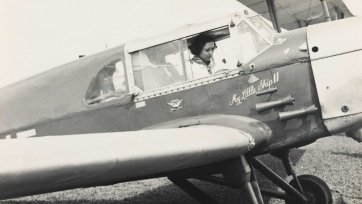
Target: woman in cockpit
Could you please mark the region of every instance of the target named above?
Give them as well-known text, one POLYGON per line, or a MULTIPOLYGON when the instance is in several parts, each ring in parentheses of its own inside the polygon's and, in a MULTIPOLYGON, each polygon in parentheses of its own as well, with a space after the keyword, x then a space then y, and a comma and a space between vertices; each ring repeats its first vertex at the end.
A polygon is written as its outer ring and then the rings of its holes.
POLYGON ((189 48, 191 52, 194 56, 191 60, 192 70, 193 68, 193 77, 195 78, 199 78, 211 75, 213 71, 215 64, 213 57, 214 50, 217 48, 214 39, 210 36, 205 34, 201 34, 194 38, 191 45, 189 48))

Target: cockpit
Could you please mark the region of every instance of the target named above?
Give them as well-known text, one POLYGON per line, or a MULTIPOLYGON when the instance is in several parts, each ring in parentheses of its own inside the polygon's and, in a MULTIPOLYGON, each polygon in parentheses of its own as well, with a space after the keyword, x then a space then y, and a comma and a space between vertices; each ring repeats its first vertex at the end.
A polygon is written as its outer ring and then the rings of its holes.
POLYGON ((97 73, 86 92, 85 101, 89 105, 107 102, 119 99, 131 93, 138 93, 142 95, 160 90, 171 89, 176 86, 178 87, 202 78, 207 78, 215 76, 219 74, 236 70, 272 45, 275 32, 259 15, 248 16, 243 15, 234 15, 225 19, 209 22, 202 25, 196 25, 188 26, 167 34, 149 39, 134 42, 126 45, 124 58, 107 64, 97 73), (202 76, 196 74, 198 68, 191 62, 195 56, 190 52, 190 47, 195 38, 200 34, 207 35, 211 37, 214 41, 216 46, 213 54, 214 67, 210 74, 202 76))

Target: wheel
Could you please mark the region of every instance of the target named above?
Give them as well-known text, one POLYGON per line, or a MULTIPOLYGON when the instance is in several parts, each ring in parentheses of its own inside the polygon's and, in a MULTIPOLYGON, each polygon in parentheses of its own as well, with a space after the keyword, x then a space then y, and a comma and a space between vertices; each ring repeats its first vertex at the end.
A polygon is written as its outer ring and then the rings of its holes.
MULTIPOLYGON (((317 177, 312 175, 300 175, 302 176, 298 176, 299 181, 301 185, 305 195, 309 198, 309 200, 308 204, 332 204, 333 199, 331 191, 328 186, 324 181, 317 177)), ((302 202, 292 199, 293 196, 289 195, 290 199, 286 199, 286 204, 302 204, 302 202)), ((294 179, 290 182, 290 186, 291 185, 297 189, 297 183, 295 179, 294 179)))

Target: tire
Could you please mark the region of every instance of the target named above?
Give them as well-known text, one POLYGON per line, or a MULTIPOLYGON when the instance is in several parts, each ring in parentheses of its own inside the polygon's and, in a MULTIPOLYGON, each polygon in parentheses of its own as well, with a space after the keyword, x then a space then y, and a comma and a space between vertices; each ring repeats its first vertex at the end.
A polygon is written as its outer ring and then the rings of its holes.
MULTIPOLYGON (((331 191, 327 184, 324 181, 317 177, 312 175, 300 175, 302 176, 298 176, 299 181, 303 189, 304 193, 310 200, 311 201, 307 203, 314 204, 332 204, 333 200, 331 191)), ((293 199, 286 199, 286 204, 301 204, 304 202, 297 201, 293 199)), ((295 179, 293 179, 290 183, 293 187, 297 188, 297 183, 295 179)), ((288 195, 291 198, 294 196, 288 195)))

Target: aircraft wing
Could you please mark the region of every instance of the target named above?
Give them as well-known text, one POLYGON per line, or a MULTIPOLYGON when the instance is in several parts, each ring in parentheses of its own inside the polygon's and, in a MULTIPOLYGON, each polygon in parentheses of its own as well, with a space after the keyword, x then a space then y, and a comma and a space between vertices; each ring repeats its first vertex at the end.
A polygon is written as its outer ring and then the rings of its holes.
POLYGON ((175 129, 163 129, 126 132, 103 133, 78 135, 35 137, 26 139, 10 139, 0 141, 0 199, 4 199, 75 188, 103 185, 107 185, 139 178, 151 177, 154 175, 192 168, 213 163, 227 159, 237 157, 249 151, 255 145, 252 135, 233 128, 200 125, 198 126, 175 129))

